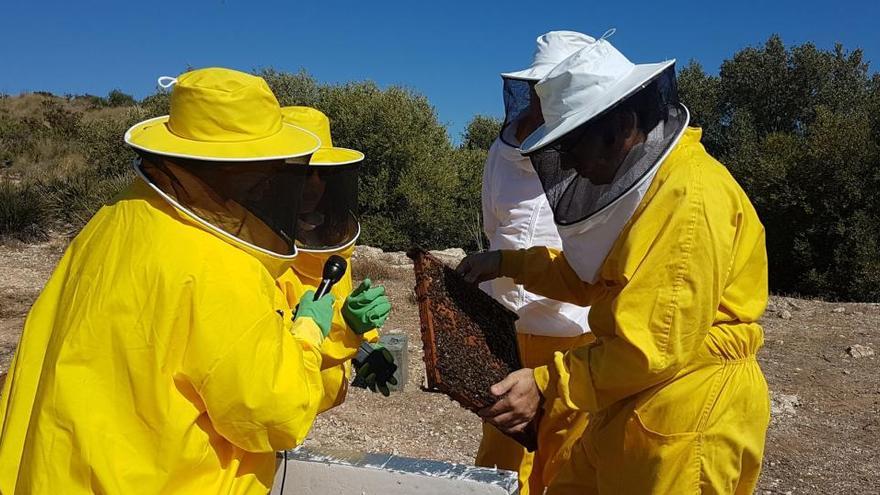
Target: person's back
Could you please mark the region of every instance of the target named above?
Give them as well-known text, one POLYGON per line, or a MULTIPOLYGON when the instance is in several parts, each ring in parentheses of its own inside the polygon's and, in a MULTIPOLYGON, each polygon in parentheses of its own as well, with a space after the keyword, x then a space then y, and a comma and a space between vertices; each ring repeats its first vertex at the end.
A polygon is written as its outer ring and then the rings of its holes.
POLYGON ((319 347, 330 324, 332 298, 304 299, 294 322, 274 279, 290 266, 296 252, 285 233, 292 232, 286 212, 266 210, 265 205, 289 206, 269 194, 291 192, 285 179, 292 160, 306 160, 319 141, 302 130, 281 126, 280 108, 264 80, 227 69, 204 69, 184 74, 172 94, 172 114, 132 126, 125 138, 141 155, 135 166, 140 177, 116 199, 101 209, 72 242, 28 316, 0 402, 0 493, 267 493, 274 479, 275 451, 294 447, 305 438, 322 397, 319 347), (230 135, 226 122, 213 120, 216 109, 249 116, 257 106, 259 115, 230 135), (241 137, 262 136, 268 128, 272 135, 240 146, 241 137), (173 122, 177 132, 202 132, 185 139, 170 131, 173 122), (180 149, 197 158, 179 158, 180 149))
POLYGON ((3 429, 10 433, 17 428, 13 421, 29 420, 33 426, 20 438, 4 435, 0 450, 0 487, 4 493, 46 493, 63 487, 65 493, 258 493, 271 483, 274 472, 274 449, 302 442, 311 422, 308 417, 320 395, 319 385, 306 395, 292 389, 291 379, 309 381, 313 377, 278 377, 284 366, 271 342, 285 342, 289 318, 275 312, 284 303, 274 288, 274 280, 255 257, 187 222, 139 179, 126 194, 101 210, 73 242, 29 315, 14 368, 39 367, 44 371, 32 380, 15 378, 14 388, 3 399, 3 429), (239 408, 259 412, 251 425, 223 421, 239 408), (268 318, 278 319, 277 335, 252 335, 257 323, 268 318), (260 360, 244 367, 243 353, 259 353, 260 360), (235 397, 239 390, 254 390, 248 398, 235 397), (281 418, 299 420, 287 425, 272 424, 281 418), (197 324, 206 320, 219 323, 206 328, 197 324), (140 230, 144 218, 152 228, 140 230))

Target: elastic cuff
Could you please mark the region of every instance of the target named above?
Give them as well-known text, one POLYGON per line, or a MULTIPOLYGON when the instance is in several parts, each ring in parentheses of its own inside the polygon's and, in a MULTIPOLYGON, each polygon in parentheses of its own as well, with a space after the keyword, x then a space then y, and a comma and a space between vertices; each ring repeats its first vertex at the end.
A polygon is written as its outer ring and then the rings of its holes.
POLYGON ((501 255, 500 274, 503 277, 508 277, 516 279, 522 272, 522 268, 526 255, 526 250, 500 250, 501 255))
POLYGON ((540 367, 534 368, 533 372, 534 378, 540 391, 544 395, 549 385, 550 379, 550 372, 548 366, 545 365, 540 367))
POLYGON ((378 329, 374 329, 369 331, 368 331, 361 335, 363 341, 371 343, 375 343, 379 341, 380 335, 378 329))
POLYGON ((300 340, 304 341, 312 346, 316 349, 320 348, 324 338, 323 334, 318 326, 311 317, 302 316, 294 320, 291 330, 291 333, 300 340))

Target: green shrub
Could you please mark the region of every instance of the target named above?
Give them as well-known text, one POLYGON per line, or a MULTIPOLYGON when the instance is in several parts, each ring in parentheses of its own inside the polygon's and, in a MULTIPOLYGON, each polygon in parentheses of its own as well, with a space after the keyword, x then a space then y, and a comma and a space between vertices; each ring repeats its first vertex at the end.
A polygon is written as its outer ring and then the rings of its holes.
POLYGON ((31 150, 33 145, 32 135, 29 131, 29 127, 27 123, 10 115, 5 109, 0 109, 0 167, 7 167, 12 165, 16 158, 23 155, 31 150))
POLYGON ((145 119, 155 117, 166 115, 170 114, 170 92, 166 90, 161 90, 156 93, 145 98, 140 104, 145 119))
POLYGON ((43 196, 36 186, 25 184, 18 184, 8 180, 0 179, 0 237, 12 237, 23 241, 42 240, 46 238, 49 218, 43 196))
POLYGON ((136 104, 136 100, 132 96, 121 91, 117 89, 112 89, 109 93, 106 99, 107 105, 111 107, 132 106, 136 104))
POLYGON ((53 138, 64 141, 73 141, 79 138, 80 126, 82 118, 82 114, 78 112, 68 109, 58 98, 47 99, 42 102, 43 112, 43 120, 49 132, 52 134, 53 138))
POLYGON ((127 169, 109 172, 93 169, 85 172, 40 183, 38 189, 41 194, 45 210, 59 224, 59 228, 72 235, 82 228, 100 207, 107 203, 131 183, 135 175, 132 169, 127 169))
POLYGON ((102 119, 83 122, 80 129, 81 135, 78 141, 79 148, 89 164, 98 169, 101 173, 109 175, 117 174, 131 167, 131 163, 136 155, 123 139, 124 134, 132 125, 145 118, 141 110, 133 110, 126 113, 123 119, 102 119))

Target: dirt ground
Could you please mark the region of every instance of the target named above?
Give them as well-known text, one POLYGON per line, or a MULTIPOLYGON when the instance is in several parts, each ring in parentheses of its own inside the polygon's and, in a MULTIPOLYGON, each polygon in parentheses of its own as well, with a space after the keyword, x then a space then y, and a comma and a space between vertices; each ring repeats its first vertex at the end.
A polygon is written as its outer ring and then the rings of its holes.
MULTIPOLYGON (((759 358, 772 391, 773 417, 768 435, 763 475, 758 494, 880 494, 880 359, 871 353, 880 346, 880 304, 847 304, 774 297, 763 322, 767 340, 759 358)), ((405 389, 387 398, 358 389, 352 389, 345 404, 319 417, 306 445, 393 453, 470 464, 480 439, 480 425, 476 417, 441 395, 422 392, 423 369, 418 327, 418 312, 412 292, 413 276, 405 258, 390 253, 384 258, 365 256, 355 260, 355 276, 370 276, 386 284, 395 311, 386 325, 386 331, 407 333, 409 341, 409 379, 405 389)), ((27 312, 63 250, 64 240, 32 245, 0 244, 0 372, 7 370, 27 312)))

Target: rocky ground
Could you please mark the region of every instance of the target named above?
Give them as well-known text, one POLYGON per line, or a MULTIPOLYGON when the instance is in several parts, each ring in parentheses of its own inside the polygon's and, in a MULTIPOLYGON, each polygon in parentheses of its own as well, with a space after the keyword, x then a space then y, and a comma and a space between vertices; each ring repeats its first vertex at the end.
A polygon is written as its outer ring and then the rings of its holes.
MULTIPOLYGON (((758 355, 772 392, 773 418, 767 440, 767 451, 759 494, 845 494, 880 493, 880 361, 874 353, 880 346, 880 304, 847 304, 779 297, 773 297, 763 322, 766 332, 765 349, 758 355)), ((471 462, 479 441, 480 425, 474 416, 441 395, 421 392, 423 369, 418 326, 418 312, 412 292, 413 278, 410 262, 402 253, 386 253, 370 248, 359 248, 354 263, 356 277, 368 276, 385 284, 396 311, 386 325, 386 331, 405 333, 409 340, 409 379, 405 389, 388 398, 353 388, 345 404, 320 416, 306 445, 348 449, 386 452, 465 463, 471 462)), ((25 316, 60 255, 65 243, 61 240, 36 245, 0 244, 0 371, 6 371, 20 333, 25 316)), ((439 256, 453 265, 462 253, 452 250, 439 256)))

